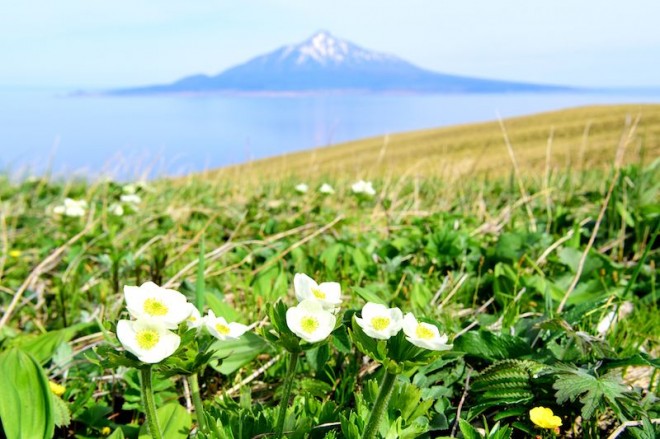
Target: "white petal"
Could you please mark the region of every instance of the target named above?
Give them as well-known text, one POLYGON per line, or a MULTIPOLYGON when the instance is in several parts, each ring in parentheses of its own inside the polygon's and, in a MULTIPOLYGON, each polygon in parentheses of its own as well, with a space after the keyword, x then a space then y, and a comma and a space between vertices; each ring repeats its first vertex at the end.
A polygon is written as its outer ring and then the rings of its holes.
POLYGON ((190 309, 190 313, 186 321, 189 328, 199 328, 204 323, 204 319, 202 318, 200 313, 196 306, 189 302, 188 306, 190 309))
POLYGON ((311 297, 313 297, 312 290, 314 288, 318 288, 318 284, 311 278, 305 274, 301 273, 297 273, 294 277, 294 289, 296 297, 298 301, 302 301, 311 297))
POLYGON ((309 314, 316 314, 325 312, 323 305, 319 301, 312 299, 306 299, 302 301, 295 307, 307 312, 309 314))
POLYGON ((336 317, 329 312, 324 310, 319 302, 310 299, 302 301, 297 307, 288 308, 286 315, 287 325, 291 331, 304 340, 313 343, 320 341, 328 337, 334 328, 336 321, 336 317), (301 323, 305 317, 311 317, 317 319, 318 325, 315 331, 311 334, 303 330, 301 323))
POLYGON ((248 326, 240 323, 233 322, 229 324, 230 332, 230 336, 233 338, 238 338, 244 334, 248 330, 248 326))
POLYGON ((298 307, 292 307, 287 310, 286 315, 286 322, 289 329, 297 335, 301 337, 300 333, 304 333, 300 325, 302 316, 304 311, 298 307))
POLYGON ((375 330, 372 326, 362 319, 357 317, 356 318, 356 322, 368 336, 373 338, 380 339, 387 339, 391 337, 383 333, 375 330))
POLYGON ((597 332, 601 335, 605 335, 616 319, 616 315, 615 311, 609 311, 605 316, 599 323, 597 327, 597 332))
POLYGON ((141 361, 147 363, 156 363, 173 354, 180 344, 180 337, 177 335, 165 329, 163 325, 157 321, 141 320, 136 321, 120 320, 117 325, 117 336, 125 349, 135 355, 141 361), (159 336, 159 340, 156 346, 148 350, 142 349, 137 342, 137 333, 144 329, 148 329, 155 330, 159 336))
POLYGON ((416 332, 418 324, 417 320, 412 313, 408 313, 404 316, 402 324, 402 328, 405 334, 409 337, 416 338, 416 332))
POLYGON ((161 335, 161 339, 159 342, 158 351, 160 358, 155 362, 159 362, 168 357, 172 355, 179 348, 181 340, 178 335, 170 331, 166 331, 161 335))
POLYGON ((394 334, 398 333, 401 329, 403 324, 403 315, 400 309, 398 308, 392 308, 391 310, 390 308, 391 326, 392 330, 395 331, 394 334))
POLYGON ((135 331, 133 328, 132 322, 128 320, 119 320, 117 324, 116 333, 117 337, 124 348, 135 355, 137 350, 137 346, 135 338, 135 331))
POLYGON ((341 288, 339 283, 335 282, 325 282, 318 285, 319 290, 326 295, 325 302, 337 305, 341 303, 341 288))
POLYGON ((372 318, 379 316, 385 316, 388 312, 388 308, 384 305, 371 302, 367 302, 363 307, 361 311, 362 318, 370 322, 372 318))
POLYGON ((169 329, 174 329, 183 321, 188 318, 192 310, 188 305, 186 297, 178 291, 164 288, 158 286, 152 282, 147 282, 139 287, 129 286, 124 286, 124 293, 127 309, 133 318, 138 319, 145 317, 160 321, 169 329), (167 311, 164 315, 160 316, 151 315, 145 312, 144 307, 144 303, 149 299, 154 299, 160 302, 165 306, 167 311))

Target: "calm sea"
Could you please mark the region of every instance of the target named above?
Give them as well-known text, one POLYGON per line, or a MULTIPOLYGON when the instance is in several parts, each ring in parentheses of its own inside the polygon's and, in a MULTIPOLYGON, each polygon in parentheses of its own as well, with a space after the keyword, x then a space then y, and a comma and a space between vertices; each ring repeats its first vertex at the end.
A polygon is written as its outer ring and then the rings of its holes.
POLYGON ((349 140, 404 131, 495 119, 499 115, 506 117, 590 104, 633 103, 660 103, 660 90, 652 93, 566 94, 506 94, 277 97, 179 96, 133 97, 67 97, 65 93, 49 90, 5 90, 0 90, 0 170, 14 174, 40 174, 47 170, 56 175, 80 174, 91 177, 110 174, 116 178, 125 179, 142 176, 176 175, 349 140))

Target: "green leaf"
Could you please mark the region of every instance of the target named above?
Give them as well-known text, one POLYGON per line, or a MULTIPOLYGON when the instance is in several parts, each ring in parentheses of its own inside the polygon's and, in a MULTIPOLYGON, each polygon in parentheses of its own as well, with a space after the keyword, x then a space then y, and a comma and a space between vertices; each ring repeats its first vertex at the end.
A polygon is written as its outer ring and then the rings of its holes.
POLYGON ((286 304, 285 305, 281 299, 272 304, 267 304, 267 313, 270 319, 270 325, 261 329, 261 335, 272 344, 277 345, 292 353, 297 353, 302 350, 301 341, 289 328, 286 321, 286 315, 288 308, 286 304))
POLYGON ((353 287, 353 291, 361 297, 366 301, 384 305, 388 306, 388 301, 383 298, 376 293, 367 288, 357 287, 353 287))
POLYGON ((335 244, 328 246, 321 254, 319 258, 322 263, 326 266, 328 272, 334 272, 340 255, 344 248, 344 244, 336 243, 335 244))
MULTIPOLYGON (((169 403, 157 409, 158 424, 160 428, 163 438, 172 439, 183 439, 188 438, 192 424, 192 420, 191 416, 186 409, 177 403, 169 403)), ((141 427, 138 439, 147 439, 152 437, 148 432, 148 428, 145 422, 141 427)))
POLYGON ((25 352, 33 356, 42 365, 49 361, 59 346, 63 343, 70 341, 76 333, 91 325, 88 323, 81 323, 63 329, 50 331, 40 335, 22 335, 16 338, 12 341, 12 345, 19 348, 25 352))
POLYGON ((218 317, 222 317, 231 322, 236 320, 240 315, 229 305, 223 301, 224 296, 220 293, 209 291, 205 292, 205 300, 209 307, 218 317))
POLYGON ((117 428, 107 438, 108 439, 125 439, 124 433, 123 432, 121 428, 117 428))
POLYGON ((28 439, 51 438, 54 433, 55 421, 53 413, 53 401, 47 378, 39 363, 31 355, 16 348, 12 348, 0 354, 0 388, 2 392, 0 399, 0 416, 7 439, 28 439))
MULTIPOLYGON (((563 247, 558 253, 559 260, 570 268, 573 273, 576 273, 583 253, 583 251, 569 247, 563 247)), ((582 272, 583 276, 586 276, 592 272, 602 267, 603 263, 598 257, 598 255, 590 251, 587 256, 582 272)))
POLYGON ((71 420, 70 416, 70 412, 67 404, 59 397, 53 394, 52 396, 53 408, 54 420, 54 424, 59 427, 65 426, 69 425, 71 420))
POLYGON ((465 352, 466 354, 491 361, 504 359, 517 358, 530 354, 531 350, 527 341, 519 337, 503 334, 497 334, 485 331, 472 331, 464 334, 454 341, 454 350, 465 352))
POLYGON ((513 432, 512 428, 508 426, 501 427, 498 421, 489 432, 489 439, 510 439, 513 432))
POLYGON ((352 326, 352 330, 349 331, 349 334, 359 351, 377 361, 383 363, 387 357, 387 353, 385 348, 386 344, 384 341, 375 339, 367 335, 357 323, 353 315, 352 326), (379 350, 379 343, 381 347, 379 350))
POLYGON ((466 421, 462 419, 459 419, 459 427, 465 439, 481 439, 482 437, 477 431, 474 427, 473 427, 466 421))
POLYGON ((251 361, 260 354, 269 351, 269 345, 262 339, 253 333, 247 332, 242 336, 236 340, 216 341, 210 349, 215 350, 214 358, 223 358, 222 364, 214 369, 223 374, 227 375, 232 373, 251 361))
POLYGON ((569 400, 574 401, 578 398, 583 405, 581 412, 583 419, 590 419, 600 404, 605 400, 612 406, 617 404, 616 399, 624 396, 628 389, 618 381, 617 377, 611 374, 607 374, 601 377, 597 377, 591 374, 586 370, 569 366, 558 367, 558 377, 553 386, 556 391, 557 404, 561 404, 569 400))

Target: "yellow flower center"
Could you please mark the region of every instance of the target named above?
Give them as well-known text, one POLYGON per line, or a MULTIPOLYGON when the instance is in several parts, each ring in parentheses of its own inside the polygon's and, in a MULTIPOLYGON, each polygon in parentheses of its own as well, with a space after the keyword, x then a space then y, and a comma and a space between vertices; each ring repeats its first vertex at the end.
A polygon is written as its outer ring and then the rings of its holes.
POLYGON ((416 336, 420 339, 430 339, 434 338, 434 332, 426 326, 419 323, 416 329, 416 336))
POLYGON ((136 340, 139 347, 145 350, 150 350, 155 347, 158 342, 160 338, 158 332, 152 329, 144 329, 137 332, 136 336, 136 340))
POLYGON ((375 317, 371 319, 371 323, 372 327, 376 330, 381 331, 387 328, 390 324, 390 318, 379 316, 380 317, 375 317))
POLYGON ((144 312, 152 316, 162 316, 167 314, 168 310, 167 306, 160 301, 153 298, 149 298, 144 301, 143 308, 144 312))
POLYGON ((306 316, 301 319, 301 327, 303 331, 309 334, 311 334, 315 332, 319 325, 319 323, 317 319, 313 317, 309 316, 306 316))
POLYGON ((220 334, 223 335, 229 335, 230 333, 230 328, 226 325, 220 324, 222 323, 217 323, 215 326, 216 331, 220 334))
POLYGON ((316 298, 321 299, 326 299, 326 294, 319 289, 315 288, 312 288, 312 293, 316 298))
POLYGON ((196 322, 197 321, 197 317, 193 315, 192 315, 187 319, 192 322, 196 322))

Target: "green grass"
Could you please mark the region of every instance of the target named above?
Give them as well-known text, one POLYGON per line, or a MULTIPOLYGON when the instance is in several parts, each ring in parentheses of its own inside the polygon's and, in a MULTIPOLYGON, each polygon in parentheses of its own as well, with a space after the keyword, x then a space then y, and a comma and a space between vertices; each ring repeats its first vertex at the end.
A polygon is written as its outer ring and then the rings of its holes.
MULTIPOLYGON (((101 437, 105 427, 135 438, 144 419, 137 371, 111 366, 108 360, 119 345, 113 333, 116 320, 126 317, 121 287, 150 281, 171 286, 231 321, 267 324, 266 307, 280 299, 293 306, 293 275, 301 271, 319 280, 342 284, 344 321, 330 343, 301 357, 293 392, 290 437, 357 437, 376 396, 382 368, 362 355, 344 333, 353 311, 359 311, 366 300, 383 301, 434 321, 455 340, 453 352, 410 371, 397 383, 384 424, 394 437, 442 437, 458 429, 458 417, 477 427, 509 426, 521 435, 539 434, 527 415, 529 408, 544 404, 563 418, 562 436, 572 427, 580 437, 603 437, 623 422, 658 418, 656 369, 660 330, 657 283, 660 177, 659 144, 660 106, 586 108, 504 121, 521 171, 514 173, 498 124, 483 124, 392 136, 383 154, 382 139, 374 139, 179 179, 154 181, 138 191, 143 203, 118 218, 108 211, 122 193, 121 183, 38 180, 16 184, 0 179, 0 312, 5 324, 0 330, 0 364, 19 348, 37 361, 48 378, 67 386, 61 401, 71 413, 71 423, 55 430, 59 437, 101 437), (51 210, 67 196, 87 200, 90 207, 83 218, 57 217, 51 210), (596 327, 607 313, 630 302, 633 310, 601 336, 596 327), (373 199, 356 199, 349 188, 355 178, 373 178, 377 194, 373 199), (338 192, 322 197, 315 188, 327 180, 338 192), (553 125, 555 134, 549 163, 546 167, 547 136, 553 125), (457 169, 468 169, 469 178, 445 178, 457 169), (638 125, 625 126, 626 115, 642 114, 638 125), (301 180, 312 185, 306 195, 293 190, 301 180), (613 166, 616 149, 625 152, 625 158, 613 166), (591 124, 587 142, 582 139, 588 120, 591 124), (292 172, 277 174, 287 162, 292 172), (349 147, 359 150, 346 158, 349 147)), ((215 344, 224 361, 211 361, 199 376, 202 398, 222 437, 251 437, 273 431, 286 369, 282 349, 253 334, 236 341, 215 344)), ((192 421, 178 409, 191 403, 181 378, 155 375, 156 398, 189 431, 192 421)), ((655 428, 641 425, 628 430, 653 434, 655 428)), ((36 422, 31 416, 2 422, 36 422)), ((21 390, 39 396, 35 384, 21 390)))

